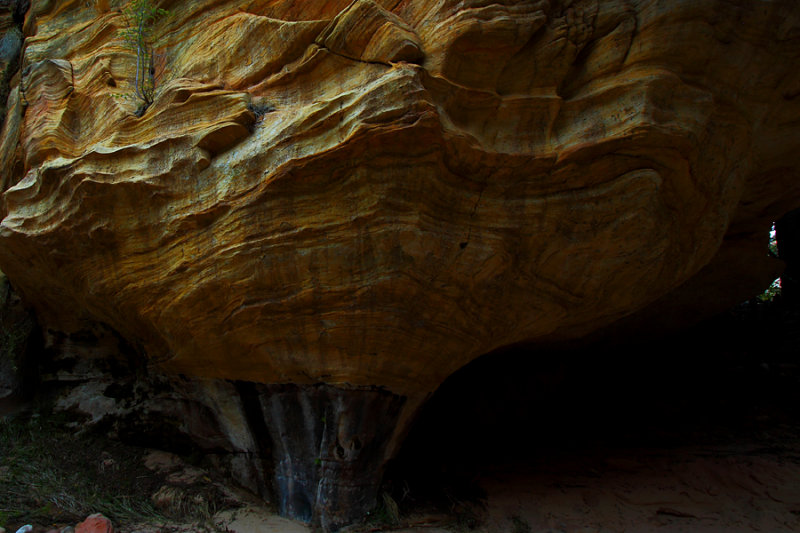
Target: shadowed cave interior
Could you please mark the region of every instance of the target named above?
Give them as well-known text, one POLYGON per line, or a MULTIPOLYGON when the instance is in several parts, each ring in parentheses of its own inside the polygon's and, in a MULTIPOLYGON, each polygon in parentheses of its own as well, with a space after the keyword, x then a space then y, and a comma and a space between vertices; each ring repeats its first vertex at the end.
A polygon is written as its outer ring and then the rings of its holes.
POLYGON ((385 487, 403 510, 434 506, 446 512, 463 501, 479 501, 485 496, 480 488, 481 478, 497 469, 580 462, 582 458, 638 449, 728 444, 795 426, 800 419, 800 370, 796 356, 800 333, 800 313, 795 303, 779 296, 771 302, 750 301, 681 333, 644 341, 607 340, 599 345, 576 347, 513 347, 480 358, 451 376, 426 404, 399 454, 387 469, 385 487))
POLYGON ((397 457, 387 468, 385 488, 403 507, 438 505, 446 510, 460 499, 481 499, 480 476, 500 467, 577 461, 588 455, 605 455, 621 450, 735 443, 770 434, 781 435, 788 430, 793 436, 800 418, 800 367, 797 356, 800 340, 800 312, 797 269, 800 244, 800 210, 794 210, 777 222, 771 238, 772 248, 786 264, 778 296, 756 298, 684 330, 649 338, 634 331, 610 333, 597 341, 555 346, 514 346, 481 357, 449 377, 425 405, 397 457))

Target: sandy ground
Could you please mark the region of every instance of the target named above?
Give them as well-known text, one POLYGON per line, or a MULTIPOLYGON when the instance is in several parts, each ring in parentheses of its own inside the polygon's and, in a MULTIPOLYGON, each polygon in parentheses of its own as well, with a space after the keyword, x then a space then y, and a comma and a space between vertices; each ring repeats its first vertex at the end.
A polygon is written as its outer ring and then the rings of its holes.
POLYGON ((647 449, 620 451, 581 458, 568 457, 554 460, 550 463, 500 469, 480 481, 487 493, 487 514, 483 530, 489 532, 558 531, 565 532, 720 532, 800 532, 800 448, 761 447, 758 442, 747 445, 702 447, 655 450, 647 449))
MULTIPOLYGON (((588 453, 562 453, 533 458, 525 464, 517 463, 501 466, 489 466, 476 481, 486 494, 486 499, 475 503, 480 522, 474 529, 458 524, 457 516, 406 517, 409 522, 426 525, 403 528, 372 528, 365 531, 390 531, 396 533, 432 533, 477 531, 489 533, 690 532, 702 533, 771 532, 800 532, 800 439, 796 428, 783 427, 754 436, 746 442, 738 438, 735 443, 667 448, 596 449, 588 453)), ((276 532, 299 533, 310 531, 305 525, 280 519, 261 510, 243 509, 217 522, 223 530, 238 533, 276 532)))

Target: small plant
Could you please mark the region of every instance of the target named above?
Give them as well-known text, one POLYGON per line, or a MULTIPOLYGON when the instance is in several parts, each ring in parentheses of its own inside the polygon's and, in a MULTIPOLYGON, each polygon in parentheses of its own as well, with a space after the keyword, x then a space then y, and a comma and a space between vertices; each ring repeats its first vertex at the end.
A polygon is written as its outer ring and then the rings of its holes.
POLYGON ((766 290, 757 297, 758 300, 762 302, 770 302, 778 296, 781 292, 781 279, 777 277, 770 285, 766 290))
MULTIPOLYGON (((777 296, 781 294, 781 279, 777 277, 764 292, 757 297, 761 302, 770 302, 777 296)), ((768 253, 771 257, 778 258, 780 257, 778 246, 776 226, 774 222, 770 228, 768 247, 768 253)))
POLYGON ((123 12, 127 27, 121 30, 121 37, 136 51, 136 66, 134 86, 134 96, 143 102, 140 115, 153 103, 156 86, 156 77, 155 58, 153 48, 153 27, 158 20, 169 15, 168 11, 154 6, 152 0, 131 0, 123 12))
POLYGON ((158 481, 142 475, 151 473, 141 464, 141 451, 97 438, 80 438, 56 415, 39 412, 35 414, 0 418, 0 527, 18 526, 27 523, 76 522, 95 512, 100 512, 117 522, 162 522, 165 518, 153 505, 150 496, 158 481), (102 449, 110 450, 120 467, 119 471, 100 471, 98 464, 102 449))

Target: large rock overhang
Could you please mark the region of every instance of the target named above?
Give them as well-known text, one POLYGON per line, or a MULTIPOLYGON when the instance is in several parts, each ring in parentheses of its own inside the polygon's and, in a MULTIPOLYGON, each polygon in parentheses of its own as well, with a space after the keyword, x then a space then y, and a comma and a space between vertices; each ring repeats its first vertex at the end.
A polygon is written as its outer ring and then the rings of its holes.
POLYGON ((703 302, 702 290, 713 290, 713 301, 741 299, 774 272, 765 251, 770 223, 798 205, 797 126, 800 122, 799 9, 793 2, 541 2, 514 4, 402 1, 324 2, 160 2, 172 12, 157 23, 157 97, 140 117, 129 95, 134 57, 119 36, 125 21, 118 10, 76 2, 34 4, 27 16, 21 72, 11 90, 0 150, 3 196, 0 230, 0 266, 49 330, 71 333, 102 323, 138 348, 153 371, 204 378, 304 387, 315 397, 320 386, 360 392, 378 389, 402 399, 401 422, 450 374, 480 355, 514 343, 581 337, 663 302, 682 317, 703 302), (715 284, 701 283, 701 276, 724 271, 715 284))

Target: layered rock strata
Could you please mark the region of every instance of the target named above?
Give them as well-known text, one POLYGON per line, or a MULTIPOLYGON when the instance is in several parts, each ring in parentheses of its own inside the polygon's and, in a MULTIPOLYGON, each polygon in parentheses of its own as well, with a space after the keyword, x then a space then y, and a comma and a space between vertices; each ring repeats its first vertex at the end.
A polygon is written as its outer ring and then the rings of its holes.
POLYGON ((375 480, 421 402, 451 373, 481 354, 509 344, 578 338, 642 311, 652 325, 669 311, 682 316, 713 295, 716 308, 761 290, 780 270, 765 254, 770 223, 799 204, 797 154, 800 117, 800 7, 790 0, 748 1, 547 0, 512 2, 484 0, 154 1, 171 12, 153 25, 155 100, 146 109, 132 96, 136 56, 120 35, 126 24, 121 1, 33 1, 22 26, 25 34, 18 75, 12 80, 0 151, 1 186, 0 265, 48 330, 68 337, 101 324, 132 346, 151 372, 251 383, 264 388, 264 423, 274 442, 281 427, 297 442, 335 442, 334 434, 376 443, 376 452, 356 454, 355 466, 314 466, 306 453, 297 471, 289 448, 275 468, 284 512, 334 527, 357 517, 374 501, 375 480), (370 478, 357 499, 346 480, 370 478), (339 429, 318 427, 331 408, 339 429), (323 495, 311 496, 309 483, 325 478, 323 495), (349 506, 332 517, 327 504, 349 506))

